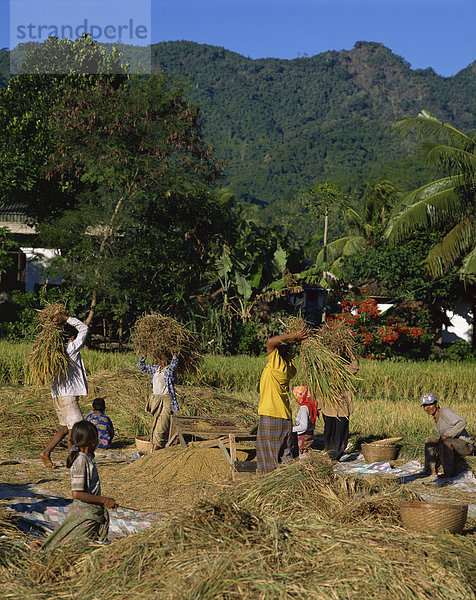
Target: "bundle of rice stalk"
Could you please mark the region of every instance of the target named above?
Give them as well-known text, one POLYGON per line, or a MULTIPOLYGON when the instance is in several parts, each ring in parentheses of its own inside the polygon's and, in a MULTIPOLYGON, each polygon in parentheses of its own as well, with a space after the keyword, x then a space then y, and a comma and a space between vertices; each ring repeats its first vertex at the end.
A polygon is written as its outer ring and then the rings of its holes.
POLYGON ((342 357, 346 360, 350 362, 356 358, 357 352, 356 342, 351 328, 344 322, 340 320, 331 320, 326 322, 319 330, 317 334, 324 345, 328 349, 342 357))
POLYGON ((59 303, 53 303, 47 305, 42 309, 37 311, 37 319, 40 325, 48 327, 55 324, 55 318, 60 315, 66 315, 66 305, 59 303))
POLYGON ((38 333, 28 358, 31 365, 30 378, 30 382, 38 387, 42 387, 51 383, 56 376, 60 378, 66 375, 71 361, 66 352, 65 340, 61 326, 55 322, 55 317, 61 314, 65 315, 65 306, 61 304, 52 304, 39 311, 37 317, 39 324, 38 329, 38 333))
POLYGON ((166 364, 170 363, 173 355, 179 355, 179 372, 196 373, 201 360, 197 338, 191 331, 176 319, 155 312, 143 316, 136 322, 132 336, 134 347, 137 352, 155 362, 158 359, 166 364))
POLYGON ((355 387, 354 383, 355 377, 346 368, 349 363, 342 357, 328 349, 322 342, 316 329, 309 328, 302 318, 296 317, 291 319, 286 328, 287 333, 294 333, 304 328, 308 328, 309 336, 300 343, 300 361, 305 384, 311 392, 321 403, 329 405, 339 405, 346 394, 355 387))

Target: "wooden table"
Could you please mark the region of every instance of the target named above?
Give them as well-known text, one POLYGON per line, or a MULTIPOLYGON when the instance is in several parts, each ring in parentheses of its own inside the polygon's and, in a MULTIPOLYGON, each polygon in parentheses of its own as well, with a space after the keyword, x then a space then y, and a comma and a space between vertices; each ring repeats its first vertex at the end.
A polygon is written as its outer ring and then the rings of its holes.
POLYGON ((202 446, 207 448, 220 447, 230 465, 232 481, 239 477, 238 473, 251 473, 256 471, 256 461, 236 461, 236 441, 256 441, 256 434, 251 434, 241 419, 230 417, 221 417, 199 416, 194 417, 175 415, 171 417, 170 423, 169 438, 166 447, 179 442, 184 448, 188 445, 184 436, 189 435, 204 437, 213 436, 212 440, 202 446), (228 449, 224 445, 228 441, 228 449))

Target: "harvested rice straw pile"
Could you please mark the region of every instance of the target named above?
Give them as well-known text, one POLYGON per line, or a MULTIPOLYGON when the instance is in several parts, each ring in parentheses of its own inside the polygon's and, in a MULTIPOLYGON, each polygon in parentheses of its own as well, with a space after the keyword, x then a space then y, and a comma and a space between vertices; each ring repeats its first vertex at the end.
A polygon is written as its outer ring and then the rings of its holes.
POLYGON ((158 525, 138 534, 123 537, 106 546, 89 546, 85 544, 56 553, 44 553, 16 550, 12 543, 5 547, 7 568, 0 568, 0 587, 5 598, 70 600, 75 598, 114 600, 125 598, 129 600, 191 598, 203 600, 244 600, 298 598, 310 600, 474 600, 476 539, 474 535, 429 535, 404 531, 398 519, 397 499, 406 497, 405 486, 392 483, 392 487, 382 488, 367 480, 355 481, 355 488, 343 488, 341 479, 313 459, 297 461, 263 477, 226 488, 226 493, 215 500, 204 501, 185 512, 171 502, 172 514, 158 525), (360 510, 364 494, 368 497, 364 519, 360 510), (381 511, 383 498, 396 506, 381 511), (320 491, 323 482, 326 496, 320 491), (343 511, 350 514, 342 520, 343 511))
POLYGON ((30 382, 38 387, 40 387, 50 384, 55 377, 61 377, 65 375, 71 362, 66 352, 66 347, 64 337, 61 326, 57 325, 54 320, 57 315, 65 314, 65 306, 61 304, 50 304, 43 309, 38 311, 38 333, 29 356, 29 360, 31 364, 30 382))
POLYGON ((347 324, 339 320, 331 320, 326 322, 316 333, 326 348, 337 354, 346 360, 350 362, 357 357, 357 351, 355 339, 351 329, 347 324))
POLYGON ((23 535, 20 529, 16 527, 13 521, 13 514, 6 509, 7 502, 3 501, 5 502, 0 502, 0 537, 17 538, 22 537, 23 535))
POLYGON ((154 361, 159 358, 169 365, 173 355, 180 355, 179 372, 196 373, 201 360, 197 339, 193 333, 176 319, 156 313, 151 313, 140 318, 135 325, 132 337, 135 350, 142 355, 154 361))
MULTIPOLYGON (((231 473, 229 464, 220 448, 206 448, 207 441, 191 442, 185 449, 181 446, 174 446, 148 454, 134 462, 122 467, 117 465, 101 466, 100 471, 102 488, 105 494, 111 494, 121 506, 127 506, 142 510, 168 514, 176 511, 178 507, 189 507, 199 500, 217 496, 223 488, 231 484, 231 473)), ((237 447, 237 460, 246 460, 253 451, 252 448, 247 449, 243 447, 237 447)))
POLYGON ((310 329, 302 318, 295 317, 287 324, 286 333, 293 333, 307 327, 310 336, 300 344, 300 362, 306 385, 314 396, 322 402, 334 405, 338 405, 344 394, 350 390, 354 389, 354 381, 355 377, 346 370, 348 363, 345 359, 328 349, 322 342, 318 331, 314 329, 310 329))

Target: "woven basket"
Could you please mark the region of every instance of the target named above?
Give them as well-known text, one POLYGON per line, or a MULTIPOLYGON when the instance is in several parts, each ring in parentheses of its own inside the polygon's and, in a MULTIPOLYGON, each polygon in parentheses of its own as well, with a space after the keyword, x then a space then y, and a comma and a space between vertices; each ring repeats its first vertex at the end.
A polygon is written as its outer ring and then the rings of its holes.
POLYGON ((418 502, 406 501, 401 504, 400 510, 400 514, 403 525, 407 530, 433 533, 437 533, 445 531, 452 533, 462 533, 466 522, 468 509, 468 505, 439 502, 418 502))
POLYGON ((361 451, 367 463, 372 463, 377 462, 394 460, 398 454, 399 448, 396 444, 390 443, 381 443, 375 442, 373 443, 362 443, 361 447, 361 451))
POLYGON ((152 443, 149 439, 148 436, 139 436, 135 438, 135 442, 137 450, 144 453, 149 453, 152 449, 152 443))

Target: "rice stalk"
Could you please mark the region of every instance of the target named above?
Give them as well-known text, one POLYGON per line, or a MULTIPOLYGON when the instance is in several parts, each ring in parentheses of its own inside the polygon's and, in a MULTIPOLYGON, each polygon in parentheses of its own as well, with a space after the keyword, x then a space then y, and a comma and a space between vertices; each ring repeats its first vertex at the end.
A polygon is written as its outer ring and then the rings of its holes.
POLYGON ((63 333, 60 328, 54 325, 41 324, 39 332, 35 340, 31 351, 28 356, 31 367, 29 382, 37 387, 42 387, 51 383, 56 378, 61 378, 67 375, 71 360, 66 351, 66 346, 63 333))
POLYGON ((349 362, 357 358, 357 345, 351 328, 345 322, 338 320, 327 320, 324 324, 316 333, 325 347, 349 362))
POLYGON ((37 319, 40 325, 48 327, 52 325, 56 317, 62 315, 66 315, 66 305, 59 303, 52 303, 46 305, 43 309, 37 310, 37 319))
POLYGON ((317 330, 308 328, 303 319, 297 317, 290 320, 287 326, 287 333, 293 333, 307 327, 309 336, 301 342, 299 356, 302 374, 306 385, 314 396, 324 404, 337 405, 342 401, 342 397, 350 391, 355 389, 355 377, 347 369, 348 361, 326 347, 323 343, 317 330))
POLYGON ((176 319, 156 313, 150 313, 140 318, 135 325, 132 336, 134 347, 137 352, 153 361, 159 361, 165 364, 169 364, 173 355, 179 355, 179 373, 196 373, 202 358, 200 353, 196 335, 176 319))

